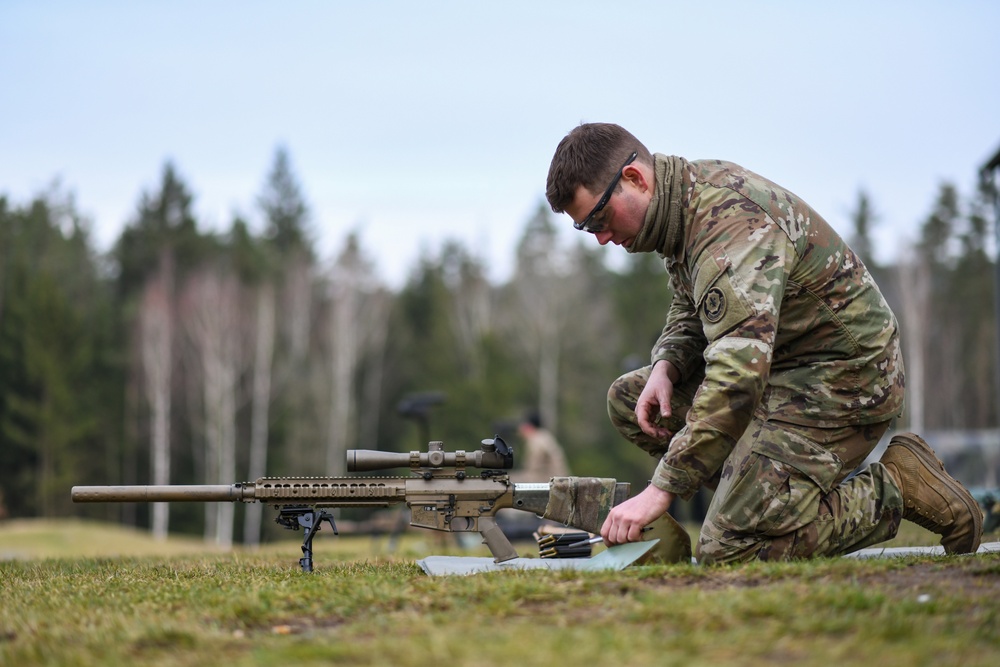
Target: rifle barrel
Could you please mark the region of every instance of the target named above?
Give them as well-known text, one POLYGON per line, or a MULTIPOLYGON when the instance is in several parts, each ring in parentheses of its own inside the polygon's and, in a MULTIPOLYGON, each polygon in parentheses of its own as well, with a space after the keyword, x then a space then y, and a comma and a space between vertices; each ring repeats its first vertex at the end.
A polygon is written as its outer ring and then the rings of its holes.
POLYGON ((247 494, 252 499, 253 487, 246 488, 238 483, 230 485, 147 485, 125 486, 74 486, 71 491, 72 500, 77 503, 94 502, 234 502, 244 500, 247 494))

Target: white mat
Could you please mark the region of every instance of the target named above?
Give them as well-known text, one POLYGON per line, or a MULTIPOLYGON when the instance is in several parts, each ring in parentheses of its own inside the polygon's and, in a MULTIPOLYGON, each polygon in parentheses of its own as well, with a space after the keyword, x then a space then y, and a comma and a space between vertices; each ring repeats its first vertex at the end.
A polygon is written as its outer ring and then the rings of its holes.
MULTIPOLYGON (((884 548, 875 547, 861 550, 850 554, 846 554, 845 557, 866 559, 867 558, 876 558, 901 557, 915 555, 945 555, 943 546, 910 547, 884 548)), ((977 554, 1000 552, 1000 541, 980 544, 977 554)))
MULTIPOLYGON (((417 562, 425 573, 432 576, 455 575, 467 575, 516 569, 523 570, 575 570, 584 571, 607 570, 619 570, 629 565, 646 552, 643 551, 629 560, 620 553, 616 558, 614 550, 630 545, 622 545, 606 550, 591 558, 559 559, 517 558, 501 563, 495 563, 491 557, 468 557, 430 556, 417 562), (612 556, 605 555, 612 551, 612 556)), ((865 549, 845 556, 858 559, 903 557, 917 555, 944 555, 944 549, 941 545, 921 547, 874 548, 865 549)), ((1000 542, 983 543, 976 553, 1000 553, 1000 542)), ((652 541, 631 544, 648 545, 647 550, 656 542, 652 541)), ((692 565, 696 563, 692 558, 692 565)))
POLYGON ((608 548, 591 558, 577 558, 555 559, 516 558, 497 564, 491 557, 465 557, 431 556, 417 562, 425 572, 432 576, 459 574, 463 575, 515 569, 527 570, 532 569, 560 570, 567 569, 592 571, 601 570, 620 570, 634 562, 644 555, 658 543, 659 539, 623 544, 608 548))

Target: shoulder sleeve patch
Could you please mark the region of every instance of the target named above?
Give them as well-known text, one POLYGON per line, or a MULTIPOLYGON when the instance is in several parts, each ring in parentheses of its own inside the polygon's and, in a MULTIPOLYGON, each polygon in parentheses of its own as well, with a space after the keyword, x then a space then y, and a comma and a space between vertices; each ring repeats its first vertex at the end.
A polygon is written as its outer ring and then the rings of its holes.
POLYGON ((705 296, 703 307, 704 318, 710 323, 715 324, 722 320, 725 315, 727 309, 727 305, 725 293, 718 287, 713 287, 708 290, 705 296))
POLYGON ((724 253, 715 252, 701 262, 695 282, 695 298, 698 315, 702 322, 706 337, 710 342, 723 335, 750 317, 754 311, 732 287, 731 264, 724 253))

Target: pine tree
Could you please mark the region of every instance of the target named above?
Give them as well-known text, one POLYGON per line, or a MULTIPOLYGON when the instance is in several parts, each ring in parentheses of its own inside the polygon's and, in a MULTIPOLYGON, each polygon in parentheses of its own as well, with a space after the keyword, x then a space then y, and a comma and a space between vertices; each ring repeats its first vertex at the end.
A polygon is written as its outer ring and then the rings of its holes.
POLYGON ((854 230, 849 245, 855 252, 873 275, 877 274, 879 267, 875 257, 871 234, 879 218, 874 211, 869 195, 865 190, 859 190, 856 207, 851 216, 854 230))
POLYGON ((0 198, 0 332, 0 457, 0 488, 7 491, 6 499, 0 497, 0 514, 54 516, 69 510, 68 487, 98 473, 118 442, 115 433, 101 430, 114 422, 115 401, 102 406, 108 384, 115 379, 113 368, 107 364, 107 296, 82 222, 71 198, 54 189, 20 210, 10 208, 5 198, 0 198))
POLYGON ((303 250, 312 259, 312 240, 307 225, 309 218, 309 211, 300 186, 292 171, 288 152, 286 148, 280 146, 275 153, 273 163, 262 192, 258 198, 258 204, 265 217, 265 237, 274 245, 281 256, 294 255, 303 250))
MULTIPOLYGON (((269 435, 281 449, 281 457, 275 459, 275 474, 284 470, 298 471, 321 466, 322 460, 315 443, 321 441, 323 430, 315 406, 314 386, 321 374, 313 362, 313 333, 316 308, 314 290, 316 280, 315 256, 310 228, 310 213, 302 189, 293 172, 287 148, 280 147, 275 151, 273 162, 257 200, 264 223, 264 248, 273 270, 276 330, 271 336, 274 342, 273 371, 269 384, 276 399, 269 411, 271 425, 269 435)), ((264 406, 258 402, 257 410, 264 406)))

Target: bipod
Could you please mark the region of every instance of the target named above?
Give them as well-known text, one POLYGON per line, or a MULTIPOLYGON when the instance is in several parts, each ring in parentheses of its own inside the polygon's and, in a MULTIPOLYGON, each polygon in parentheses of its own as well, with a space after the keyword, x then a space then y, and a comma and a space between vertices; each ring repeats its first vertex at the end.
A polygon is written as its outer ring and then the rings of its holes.
POLYGON ((288 529, 297 530, 301 527, 304 531, 302 548, 303 557, 298 560, 303 572, 313 572, 313 555, 312 544, 314 536, 320 529, 323 521, 328 521, 335 536, 339 534, 332 514, 321 508, 305 506, 288 506, 280 509, 275 521, 288 529))

